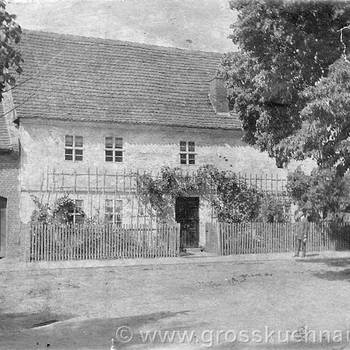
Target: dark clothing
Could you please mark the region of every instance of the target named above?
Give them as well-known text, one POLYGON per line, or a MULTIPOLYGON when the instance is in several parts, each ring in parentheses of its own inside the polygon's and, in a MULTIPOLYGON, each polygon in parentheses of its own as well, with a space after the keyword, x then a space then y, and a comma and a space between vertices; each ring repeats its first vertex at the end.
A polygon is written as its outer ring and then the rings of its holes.
POLYGON ((305 240, 307 239, 308 231, 308 222, 306 218, 302 218, 300 222, 298 222, 296 236, 298 239, 305 240))
POLYGON ((296 251, 295 256, 299 256, 300 250, 302 250, 302 257, 305 257, 306 253, 306 244, 308 233, 308 221, 306 217, 304 217, 306 216, 302 217, 299 223, 298 223, 296 235, 297 240, 296 245, 296 251))
POLYGON ((306 241, 303 240, 298 238, 297 241, 297 247, 296 251, 295 256, 299 256, 300 250, 302 250, 302 255, 300 256, 305 257, 306 255, 306 241))

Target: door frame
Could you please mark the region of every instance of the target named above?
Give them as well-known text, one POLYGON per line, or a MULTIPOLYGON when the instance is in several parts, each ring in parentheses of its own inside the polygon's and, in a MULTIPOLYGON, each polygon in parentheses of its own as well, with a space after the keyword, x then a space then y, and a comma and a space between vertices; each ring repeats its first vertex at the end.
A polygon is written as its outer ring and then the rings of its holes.
POLYGON ((180 224, 180 247, 181 249, 185 248, 198 248, 199 246, 200 234, 200 218, 199 213, 200 203, 200 199, 198 195, 190 195, 186 196, 183 196, 176 198, 175 207, 175 217, 176 221, 180 224), (196 233, 193 240, 193 244, 184 242, 185 238, 184 239, 183 232, 184 226, 187 222, 179 220, 177 208, 178 208, 178 200, 182 200, 186 203, 186 199, 190 201, 191 200, 196 199, 197 204, 196 209, 197 212, 196 217, 197 220, 195 230, 196 233))

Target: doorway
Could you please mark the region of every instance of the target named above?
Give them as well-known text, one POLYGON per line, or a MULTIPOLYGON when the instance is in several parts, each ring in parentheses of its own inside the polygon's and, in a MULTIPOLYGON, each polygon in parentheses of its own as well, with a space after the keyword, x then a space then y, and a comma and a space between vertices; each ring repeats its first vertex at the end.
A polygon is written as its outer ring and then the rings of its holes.
POLYGON ((0 257, 4 257, 6 252, 6 246, 7 226, 7 199, 3 197, 0 197, 0 257))
POLYGON ((180 197, 176 199, 175 214, 176 220, 180 225, 180 248, 198 248, 199 244, 199 197, 180 197))

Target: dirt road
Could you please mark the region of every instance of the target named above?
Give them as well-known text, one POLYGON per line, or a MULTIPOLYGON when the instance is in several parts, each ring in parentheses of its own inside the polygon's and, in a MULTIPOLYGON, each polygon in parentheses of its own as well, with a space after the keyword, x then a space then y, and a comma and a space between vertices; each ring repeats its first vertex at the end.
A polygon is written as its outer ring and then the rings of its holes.
POLYGON ((142 349, 149 348, 188 348, 209 347, 233 349, 255 348, 264 349, 276 348, 272 343, 288 340, 277 348, 319 348, 321 341, 325 349, 344 349, 347 331, 350 327, 350 259, 315 259, 308 261, 275 261, 235 263, 204 263, 173 265, 160 265, 31 271, 0 272, 0 349, 110 349, 112 336, 116 338, 116 348, 142 349), (316 332, 317 344, 305 343, 305 334, 307 330, 316 332), (322 331, 330 333, 318 339, 322 331), (287 330, 294 331, 291 339, 287 330), (262 339, 258 342, 258 331, 262 339), (274 332, 274 337, 266 337, 274 332))

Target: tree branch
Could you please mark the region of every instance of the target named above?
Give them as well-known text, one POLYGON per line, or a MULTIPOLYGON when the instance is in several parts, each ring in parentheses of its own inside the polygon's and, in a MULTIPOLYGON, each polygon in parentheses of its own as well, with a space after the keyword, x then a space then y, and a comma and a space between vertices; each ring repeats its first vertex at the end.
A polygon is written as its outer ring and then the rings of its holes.
POLYGON ((343 31, 347 29, 349 29, 350 31, 350 25, 349 25, 347 26, 346 26, 338 30, 340 33, 340 41, 343 47, 343 58, 349 63, 350 63, 348 59, 347 58, 346 53, 347 47, 343 39, 343 31))

